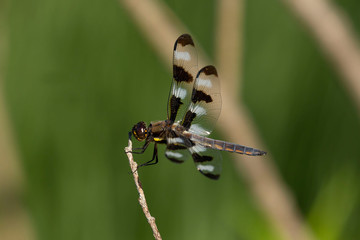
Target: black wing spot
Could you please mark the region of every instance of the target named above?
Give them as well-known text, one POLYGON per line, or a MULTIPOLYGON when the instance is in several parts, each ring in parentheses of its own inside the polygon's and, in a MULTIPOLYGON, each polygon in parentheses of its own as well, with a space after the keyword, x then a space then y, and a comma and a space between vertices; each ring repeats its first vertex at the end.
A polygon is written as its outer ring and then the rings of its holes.
POLYGON ((185 115, 182 125, 183 126, 184 126, 187 131, 190 127, 192 122, 196 116, 196 113, 191 112, 193 111, 188 110, 185 115))
POLYGON ((211 156, 202 156, 196 153, 193 153, 192 155, 194 162, 198 163, 200 162, 204 162, 213 160, 213 157, 211 156))
POLYGON ((206 173, 200 170, 198 171, 207 177, 214 180, 218 180, 220 176, 221 175, 217 174, 206 173))
POLYGON ((188 34, 182 34, 177 40, 175 44, 174 49, 176 49, 176 46, 177 44, 181 44, 183 46, 189 45, 189 44, 193 46, 194 46, 194 43, 190 35, 188 34))
POLYGON ((170 115, 170 119, 173 123, 175 121, 177 114, 178 111, 182 103, 180 98, 176 97, 173 95, 172 97, 171 95, 170 103, 170 107, 171 111, 170 115))
POLYGON ((205 101, 207 103, 214 101, 213 100, 210 95, 207 94, 202 91, 198 91, 197 89, 194 89, 192 95, 192 102, 194 103, 202 101, 205 101))
POLYGON ((176 144, 168 144, 167 147, 168 150, 183 150, 188 148, 185 146, 180 145, 176 144))
POLYGON ((178 163, 183 163, 184 161, 176 159, 176 158, 169 157, 167 156, 168 159, 173 162, 178 163))
POLYGON ((206 74, 207 75, 213 75, 218 76, 217 72, 215 67, 211 65, 210 65, 208 66, 207 66, 203 68, 199 71, 199 73, 202 72, 206 74))
POLYGON ((193 76, 189 73, 182 67, 181 66, 173 65, 173 78, 174 78, 176 82, 185 82, 189 83, 193 81, 193 76))

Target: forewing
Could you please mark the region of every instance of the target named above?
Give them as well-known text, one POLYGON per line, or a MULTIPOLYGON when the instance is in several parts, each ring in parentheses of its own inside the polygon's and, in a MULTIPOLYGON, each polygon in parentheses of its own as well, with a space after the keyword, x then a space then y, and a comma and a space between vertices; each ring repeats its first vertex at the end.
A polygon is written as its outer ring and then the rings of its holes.
POLYGON ((191 132, 199 135, 206 136, 210 134, 213 129, 218 118, 221 110, 221 104, 220 84, 217 72, 215 66, 206 66, 199 71, 194 84, 191 98, 191 102, 181 123, 185 128, 187 130, 191 132))
POLYGON ((179 120, 178 116, 182 117, 183 116, 190 101, 192 88, 198 68, 197 67, 197 55, 194 43, 190 35, 188 34, 182 34, 176 41, 174 46, 173 59, 173 78, 168 100, 168 119, 174 122, 179 120))
POLYGON ((198 171, 207 177, 211 179, 217 180, 220 176, 222 168, 222 157, 219 151, 213 149, 207 148, 197 143, 192 147, 189 150, 191 154, 198 171))

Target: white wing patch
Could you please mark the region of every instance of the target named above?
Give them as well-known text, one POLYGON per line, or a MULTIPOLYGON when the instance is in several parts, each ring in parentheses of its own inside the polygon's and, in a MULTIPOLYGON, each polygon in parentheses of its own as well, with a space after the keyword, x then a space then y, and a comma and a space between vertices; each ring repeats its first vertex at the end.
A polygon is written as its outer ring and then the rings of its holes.
POLYGON ((200 87, 200 86, 203 87, 210 88, 212 87, 212 83, 210 79, 206 79, 198 78, 196 81, 196 85, 200 87))
POLYGON ((169 151, 166 151, 165 154, 168 158, 169 157, 179 158, 179 159, 183 157, 183 155, 181 153, 169 151))
POLYGON ((214 166, 210 165, 204 165, 198 164, 197 167, 197 169, 202 171, 213 172, 215 168, 214 166))
POLYGON ((193 113, 196 113, 197 117, 201 116, 206 114, 206 109, 198 105, 194 107, 194 106, 192 103, 190 109, 193 113))
POLYGON ((173 88, 173 92, 172 90, 174 96, 178 98, 184 99, 185 98, 187 94, 187 90, 183 88, 178 88, 176 89, 175 85, 173 88))
POLYGON ((175 144, 184 143, 183 139, 182 139, 178 137, 176 138, 168 138, 167 140, 168 144, 175 144))
POLYGON ((192 147, 188 149, 191 153, 195 153, 204 152, 206 151, 206 148, 205 147, 198 144, 196 145, 195 145, 192 147))
POLYGON ((174 57, 176 60, 180 60, 189 61, 191 60, 191 56, 190 56, 189 52, 174 51, 174 57))
POLYGON ((206 136, 210 134, 210 132, 206 130, 198 124, 192 124, 190 127, 189 131, 200 135, 202 136, 206 136))

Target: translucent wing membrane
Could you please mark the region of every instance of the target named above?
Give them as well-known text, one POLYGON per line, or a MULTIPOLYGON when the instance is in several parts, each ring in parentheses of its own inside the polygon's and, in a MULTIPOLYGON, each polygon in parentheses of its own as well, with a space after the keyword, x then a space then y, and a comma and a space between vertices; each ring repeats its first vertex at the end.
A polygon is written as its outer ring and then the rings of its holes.
POLYGON ((174 122, 180 120, 186 110, 186 108, 190 102, 192 87, 194 83, 195 77, 198 70, 197 63, 197 55, 193 40, 189 34, 182 34, 176 41, 174 46, 173 59, 173 79, 169 95, 168 102, 168 119, 174 122))
POLYGON ((217 72, 214 66, 206 66, 199 71, 196 77, 191 97, 191 101, 189 106, 185 114, 181 124, 185 127, 185 129, 191 132, 202 136, 206 136, 210 134, 213 129, 216 122, 219 116, 221 109, 221 99, 219 78, 218 77, 217 72))
POLYGON ((195 143, 195 145, 189 149, 195 164, 198 171, 207 177, 215 180, 219 178, 221 173, 222 167, 222 158, 221 153, 213 149, 207 148, 199 144, 195 143))

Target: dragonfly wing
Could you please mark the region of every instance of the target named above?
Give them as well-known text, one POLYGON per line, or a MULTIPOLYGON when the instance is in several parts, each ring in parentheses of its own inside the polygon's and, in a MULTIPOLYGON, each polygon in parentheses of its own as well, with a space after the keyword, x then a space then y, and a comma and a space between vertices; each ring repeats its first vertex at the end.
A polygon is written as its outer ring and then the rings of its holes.
POLYGON ((210 134, 214 127, 220 114, 222 101, 221 100, 220 88, 220 84, 217 72, 215 66, 206 66, 199 71, 196 78, 193 88, 190 104, 184 116, 181 124, 185 127, 185 129, 191 132, 202 136, 206 136, 210 134))
POLYGON ((180 120, 186 110, 186 108, 189 104, 191 96, 191 93, 195 79, 198 70, 197 63, 197 54, 193 40, 189 34, 182 34, 176 41, 174 46, 173 57, 173 77, 170 91, 168 101, 168 106, 167 115, 168 119, 174 122, 180 120))
POLYGON ((167 147, 165 151, 165 156, 170 160, 176 163, 182 163, 191 157, 189 153, 188 148, 192 146, 193 144, 190 140, 183 136, 179 135, 173 135, 167 137, 167 147))
POLYGON ((222 157, 219 151, 213 149, 207 148, 197 143, 195 143, 195 145, 189 149, 195 164, 198 171, 208 178, 216 180, 219 179, 221 173, 222 167, 222 157))

